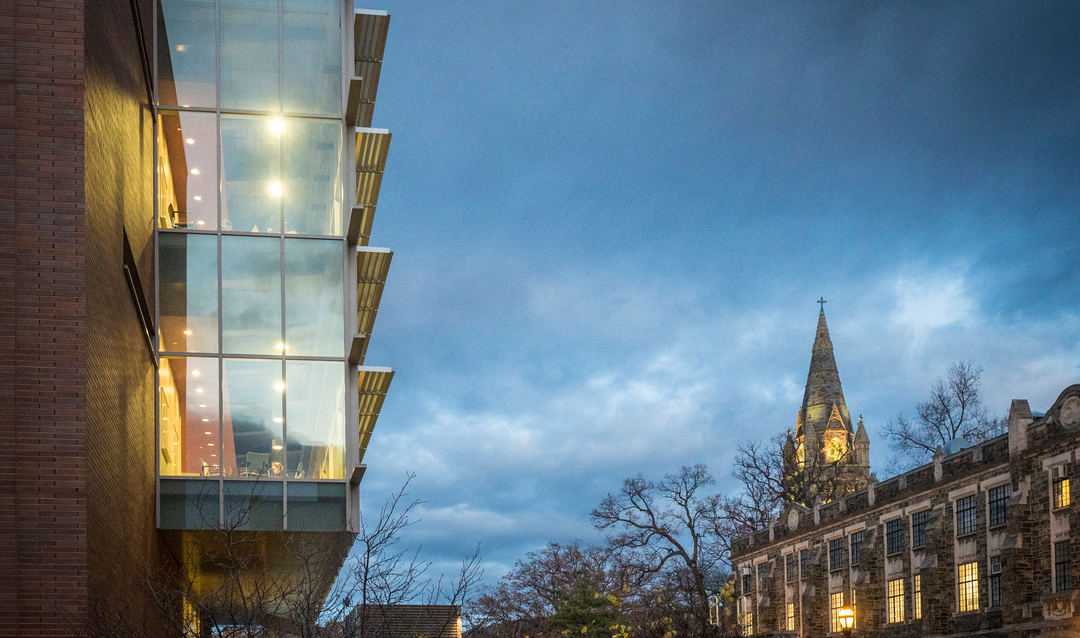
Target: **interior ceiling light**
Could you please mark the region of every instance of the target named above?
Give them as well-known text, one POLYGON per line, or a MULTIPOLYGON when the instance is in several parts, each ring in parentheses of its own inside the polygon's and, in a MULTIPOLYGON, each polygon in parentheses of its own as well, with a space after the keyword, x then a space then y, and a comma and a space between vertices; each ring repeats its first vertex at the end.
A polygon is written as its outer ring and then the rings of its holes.
POLYGON ((198 220, 196 223, 201 226, 201 225, 205 225, 205 221, 201 220, 198 220))
POLYGON ((183 334, 187 335, 191 335, 192 333, 193 332, 189 329, 185 329, 183 332, 183 334))
POLYGON ((197 387, 196 392, 201 393, 203 392, 203 390, 202 388, 198 388, 197 387))
POLYGON ((273 182, 270 186, 270 191, 272 195, 277 196, 282 195, 283 191, 282 185, 278 182, 273 182))
POLYGON ((197 370, 194 370, 192 373, 193 376, 199 376, 200 374, 201 373, 197 370))
POLYGON ((284 131, 285 125, 284 121, 280 118, 275 117, 269 121, 269 125, 270 129, 274 134, 279 135, 284 131))
POLYGON ((190 145, 194 144, 194 140, 191 138, 187 138, 185 141, 186 143, 190 145))
POLYGON ((274 388, 279 391, 283 391, 285 387, 285 386, 284 382, 278 381, 280 382, 275 383, 274 388))
POLYGON ((192 198, 196 201, 201 201, 202 199, 202 197, 197 195, 192 198))
POLYGON ((199 169, 197 168, 192 168, 189 172, 193 175, 199 175, 200 173, 199 169))
POLYGON ((281 423, 283 422, 283 418, 279 417, 276 417, 272 420, 276 423, 281 423))

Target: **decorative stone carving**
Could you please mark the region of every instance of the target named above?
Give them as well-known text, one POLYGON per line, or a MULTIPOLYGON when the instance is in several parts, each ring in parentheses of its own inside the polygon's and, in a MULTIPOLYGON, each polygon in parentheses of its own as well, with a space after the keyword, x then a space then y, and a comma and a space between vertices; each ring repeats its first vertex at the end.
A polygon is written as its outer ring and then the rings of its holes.
POLYGON ((1073 396, 1067 399, 1062 405, 1059 414, 1059 419, 1062 425, 1069 429, 1075 428, 1080 422, 1080 397, 1073 396))

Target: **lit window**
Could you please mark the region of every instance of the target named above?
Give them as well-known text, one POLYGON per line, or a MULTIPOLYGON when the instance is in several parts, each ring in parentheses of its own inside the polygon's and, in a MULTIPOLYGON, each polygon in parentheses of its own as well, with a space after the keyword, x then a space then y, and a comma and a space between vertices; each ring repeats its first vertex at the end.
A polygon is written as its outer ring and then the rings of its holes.
POLYGON ((931 510, 923 510, 912 515, 911 519, 912 531, 912 547, 915 548, 923 547, 925 543, 925 533, 929 521, 931 510))
POLYGON ((842 538, 838 538, 829 541, 829 565, 830 571, 835 571, 841 569, 842 565, 842 538))
POLYGON ((989 526, 992 528, 1006 524, 1006 506, 1008 498, 1011 496, 1011 484, 1006 484, 989 489, 989 526))
POLYGON ((915 619, 922 619, 921 590, 921 575, 914 575, 913 580, 914 607, 913 612, 915 619))
POLYGON ((1064 476, 1063 468, 1056 466, 1053 470, 1053 500, 1055 509, 1066 507, 1071 504, 1070 483, 1068 478, 1064 476))
POLYGON ((1071 590, 1070 557, 1070 542, 1069 540, 1054 543, 1055 592, 1071 590))
POLYGON ((850 604, 850 608, 852 612, 852 625, 851 627, 853 630, 857 628, 856 623, 857 616, 856 609, 856 590, 852 588, 851 593, 850 604))
POLYGON ((787 603, 786 608, 786 631, 795 631, 795 607, 794 603, 787 603))
POLYGON ((904 579, 895 579, 888 581, 888 616, 887 623, 897 623, 905 621, 904 579))
POLYGON ((842 607, 843 609, 843 592, 837 592, 830 595, 830 624, 832 633, 841 631, 839 620, 839 612, 842 607))
POLYGON ((974 495, 956 500, 956 531, 957 537, 975 532, 976 528, 976 496, 974 495))
POLYGON ((899 553, 903 550, 903 532, 901 519, 894 519, 886 523, 886 543, 887 555, 891 555, 899 553))
POLYGON ((962 564, 958 568, 958 578, 959 612, 978 611, 979 605, 978 562, 962 564))

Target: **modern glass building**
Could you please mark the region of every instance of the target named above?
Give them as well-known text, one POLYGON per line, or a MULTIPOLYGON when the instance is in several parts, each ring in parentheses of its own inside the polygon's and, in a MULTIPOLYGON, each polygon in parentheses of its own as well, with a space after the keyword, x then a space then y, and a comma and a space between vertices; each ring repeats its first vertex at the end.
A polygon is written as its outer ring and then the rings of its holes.
POLYGON ((282 542, 280 532, 342 534, 358 528, 358 492, 364 451, 394 372, 363 365, 392 252, 368 245, 391 133, 370 127, 389 18, 384 12, 359 10, 340 0, 158 0, 154 27, 156 288, 158 526, 178 554, 196 551, 204 531, 223 528, 266 533, 266 543, 282 542))

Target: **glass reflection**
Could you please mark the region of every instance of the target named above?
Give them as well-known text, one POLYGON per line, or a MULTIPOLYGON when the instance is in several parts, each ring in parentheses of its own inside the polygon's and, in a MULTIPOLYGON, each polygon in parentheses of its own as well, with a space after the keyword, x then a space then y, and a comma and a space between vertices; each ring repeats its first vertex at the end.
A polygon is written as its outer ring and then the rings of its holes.
POLYGON ((159 226, 166 228, 186 228, 200 230, 213 230, 217 228, 217 201, 218 197, 216 116, 212 113, 162 111, 160 116, 159 159, 159 226))
POLYGON ((159 236, 159 347, 160 351, 213 353, 218 351, 217 252, 217 236, 161 232, 159 236))
POLYGON ((280 239, 236 236, 222 236, 222 340, 224 352, 236 354, 281 354, 283 348, 281 330, 281 280, 280 239))
POLYGON ((286 371, 288 383, 287 402, 287 470, 289 478, 302 479, 344 479, 344 390, 345 366, 343 362, 303 361, 288 361, 286 371))
POLYGON ((216 104, 215 71, 215 0, 160 0, 158 7, 157 39, 158 43, 158 104, 214 108, 216 104))
POLYGON ((221 82, 221 108, 276 111, 280 110, 278 66, 278 0, 220 0, 221 50, 220 64, 221 82))
POLYGON ((288 527, 290 531, 324 532, 345 531, 346 498, 346 484, 338 482, 309 483, 292 481, 288 487, 288 527))
POLYGON ((232 445, 232 455, 224 459, 226 475, 242 478, 284 478, 285 451, 282 442, 283 419, 282 414, 282 400, 285 387, 280 360, 259 360, 225 359, 223 379, 223 425, 224 439, 232 445))
POLYGON ((333 0, 283 0, 282 48, 287 54, 283 56, 284 111, 296 113, 339 116, 341 108, 341 33, 339 13, 340 2, 333 0))
POLYGON ((222 476, 223 458, 230 458, 231 446, 222 451, 221 447, 218 411, 218 362, 217 358, 172 357, 161 359, 159 370, 159 409, 160 474, 164 476, 222 476))
POLYGON ((231 529, 241 530, 280 531, 283 527, 284 516, 283 503, 283 486, 281 482, 258 482, 224 481, 224 496, 223 501, 226 526, 231 529))
POLYGON ((221 119, 222 166, 223 178, 222 229, 250 232, 280 233, 281 199, 284 190, 280 176, 280 142, 285 126, 281 118, 271 117, 223 115, 221 119))
POLYGON ((343 190, 341 179, 341 122, 310 119, 290 118, 284 121, 285 218, 286 232, 319 235, 342 235, 342 211, 343 190))
POLYGON ((317 356, 340 357, 344 356, 343 264, 341 240, 285 239, 285 282, 286 342, 289 347, 287 354, 295 356, 317 356))

